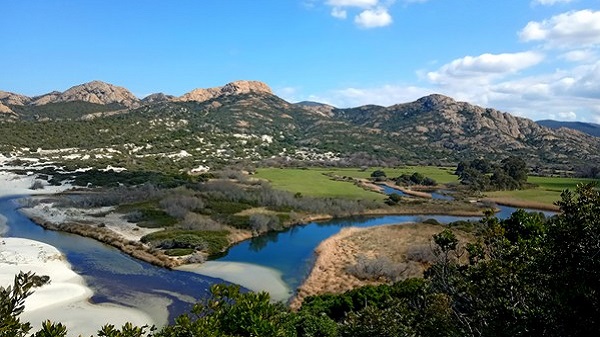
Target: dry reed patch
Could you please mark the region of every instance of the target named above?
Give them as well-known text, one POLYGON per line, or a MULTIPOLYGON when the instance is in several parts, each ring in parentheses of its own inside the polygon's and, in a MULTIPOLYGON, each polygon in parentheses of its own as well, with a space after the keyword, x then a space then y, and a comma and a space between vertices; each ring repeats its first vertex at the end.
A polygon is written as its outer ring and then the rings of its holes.
MULTIPOLYGON (((432 237, 447 227, 441 225, 423 224, 401 224, 368 228, 346 228, 321 243, 315 250, 317 257, 314 267, 306 280, 298 289, 297 296, 291 301, 290 308, 298 309, 304 299, 308 296, 330 293, 341 293, 361 286, 386 283, 386 280, 362 280, 348 273, 347 268, 357 263, 360 256, 371 258, 386 257, 405 268, 401 278, 422 277, 425 270, 433 260, 433 250, 432 237)), ((461 242, 473 241, 473 237, 461 231, 452 230, 461 242)))
POLYGON ((490 197, 482 200, 485 201, 491 201, 500 205, 502 205, 520 208, 525 208, 542 210, 555 211, 560 211, 560 207, 555 205, 541 202, 533 201, 528 201, 510 197, 490 197))

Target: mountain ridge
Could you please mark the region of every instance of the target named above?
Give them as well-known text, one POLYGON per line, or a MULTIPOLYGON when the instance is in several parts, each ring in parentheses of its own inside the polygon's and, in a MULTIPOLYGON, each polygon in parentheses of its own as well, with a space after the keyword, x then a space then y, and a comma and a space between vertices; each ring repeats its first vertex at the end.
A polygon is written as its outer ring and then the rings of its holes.
POLYGON ((584 122, 574 121, 567 121, 545 120, 540 120, 535 122, 548 128, 556 129, 564 127, 565 128, 577 130, 582 132, 593 136, 600 137, 600 124, 584 122))
MULTIPOLYGON (((46 99, 54 102, 35 106, 30 98, 29 105, 8 105, 3 102, 26 102, 27 96, 2 92, 2 103, 17 115, 0 125, 1 134, 15 133, 19 120, 44 120, 48 123, 18 125, 21 129, 30 128, 31 139, 9 138, 0 142, 0 150, 10 152, 25 148, 77 148, 88 151, 101 148, 120 148, 125 161, 141 162, 146 155, 171 158, 170 149, 178 149, 190 155, 189 159, 177 159, 180 163, 209 161, 264 160, 271 158, 287 158, 291 160, 329 160, 380 163, 454 163, 463 159, 485 157, 501 159, 509 155, 525 156, 531 165, 558 165, 567 167, 588 162, 600 162, 600 139, 569 129, 552 130, 527 119, 494 109, 477 106, 438 94, 424 96, 414 101, 387 106, 367 105, 354 108, 339 108, 316 102, 290 103, 276 96, 265 83, 254 81, 235 81, 220 87, 196 90, 197 95, 175 97, 164 94, 149 95, 128 108, 116 102, 105 105, 82 101, 55 102, 57 93, 37 96, 37 100, 46 99), (61 131, 67 124, 78 137, 71 139, 61 131), (36 139, 34 134, 61 135, 53 140, 36 139), (148 150, 132 152, 130 148, 143 148, 148 150)), ((61 97, 88 97, 89 88, 75 86, 83 95, 65 95, 61 97)))

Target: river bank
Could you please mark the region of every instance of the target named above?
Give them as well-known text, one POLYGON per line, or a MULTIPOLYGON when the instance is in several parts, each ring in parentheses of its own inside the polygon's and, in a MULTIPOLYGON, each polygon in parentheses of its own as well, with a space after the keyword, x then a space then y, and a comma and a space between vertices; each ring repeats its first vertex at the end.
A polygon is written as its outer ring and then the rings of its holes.
MULTIPOLYGON (((164 312, 156 312, 151 315, 137 309, 114 304, 93 304, 90 300, 95 293, 87 286, 83 278, 72 270, 71 266, 57 248, 41 242, 27 239, 8 237, 3 237, 9 229, 10 221, 4 216, 0 214, 0 286, 5 287, 12 284, 14 276, 21 271, 29 271, 34 272, 38 275, 45 275, 50 277, 50 283, 36 289, 32 295, 25 301, 25 310, 21 317, 25 321, 31 323, 35 330, 39 328, 42 322, 49 319, 57 322, 61 322, 69 328, 69 336, 90 335, 95 334, 102 325, 108 323, 119 326, 127 322, 131 322, 137 325, 162 325, 167 323, 164 312)), ((70 185, 50 186, 35 190, 31 189, 36 180, 34 175, 23 176, 0 170, 0 197, 32 195, 55 194, 70 188, 70 185)))
MULTIPOLYGON (((358 263, 358 259, 385 259, 399 269, 399 278, 422 277, 425 270, 435 259, 431 237, 448 227, 424 223, 413 223, 411 224, 393 224, 367 228, 352 227, 343 229, 338 233, 321 242, 315 250, 316 259, 309 275, 298 289, 296 296, 290 301, 290 307, 295 310, 299 309, 305 297, 326 294, 339 294, 362 286, 388 283, 390 280, 380 278, 376 279, 362 279, 349 272, 348 268, 358 263)), ((471 234, 454 229, 452 230, 462 243, 474 240, 471 234)), ((385 268, 394 267, 390 265, 385 268)))
POLYGON ((93 304, 88 301, 94 293, 86 285, 82 277, 75 273, 59 251, 55 247, 32 240, 16 238, 2 238, 0 242, 0 285, 6 286, 12 284, 13 277, 21 271, 28 271, 33 272, 37 275, 45 275, 50 277, 50 283, 35 289, 32 295, 25 300, 25 310, 21 317, 25 321, 31 322, 36 331, 40 326, 41 322, 48 320, 63 323, 68 329, 71 336, 95 334, 102 325, 108 323, 120 326, 127 322, 138 325, 167 323, 156 321, 146 313, 132 308, 109 304, 93 304))

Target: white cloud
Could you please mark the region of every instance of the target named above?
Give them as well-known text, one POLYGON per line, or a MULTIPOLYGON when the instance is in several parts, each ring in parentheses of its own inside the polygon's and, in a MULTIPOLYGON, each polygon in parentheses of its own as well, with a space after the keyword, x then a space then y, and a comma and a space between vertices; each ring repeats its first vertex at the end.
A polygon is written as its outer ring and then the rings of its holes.
POLYGON ((363 28, 370 28, 383 27, 392 24, 393 20, 391 16, 385 8, 378 8, 376 9, 369 9, 365 10, 355 17, 354 22, 359 26, 363 28))
POLYGON ((347 17, 347 11, 337 7, 334 7, 331 12, 331 15, 336 18, 341 19, 346 19, 347 17))
POLYGON ((560 3, 569 3, 573 1, 574 0, 533 0, 532 3, 533 4, 544 5, 548 6, 553 5, 560 3))
POLYGON ((341 108, 350 107, 355 107, 370 104, 385 106, 389 106, 395 104, 413 101, 419 98, 433 93, 432 89, 413 86, 397 85, 386 84, 381 86, 361 88, 357 87, 352 87, 334 90, 321 95, 311 95, 306 99, 325 103, 341 108))
POLYGON ((379 0, 328 0, 326 3, 331 6, 339 8, 344 7, 350 7, 369 8, 374 7, 378 5, 379 0))
POLYGON ((584 50, 573 50, 560 55, 561 58, 571 62, 589 62, 598 59, 598 58, 597 54, 593 51, 588 49, 584 50))
POLYGON ((467 56, 453 61, 442 66, 436 71, 427 73, 427 78, 432 82, 438 84, 443 84, 458 80, 477 80, 486 82, 491 79, 513 73, 540 63, 544 58, 543 54, 529 51, 527 52, 514 53, 492 54, 487 53, 477 56, 467 56))
POLYGON ((569 112, 560 112, 557 114, 552 114, 550 115, 551 119, 553 119, 565 121, 573 121, 577 119, 577 115, 576 113, 572 111, 567 111, 569 112))
POLYGON ((574 47, 591 46, 600 44, 600 11, 584 10, 564 13, 554 16, 548 20, 544 20, 540 22, 534 21, 529 22, 522 30, 519 34, 522 41, 543 41, 550 47, 565 48, 574 47))
MULTIPOLYGON (((332 8, 331 9, 330 15, 335 18, 344 20, 349 16, 348 12, 353 9, 361 12, 354 16, 354 23, 359 27, 368 29, 382 27, 392 24, 393 19, 389 11, 390 6, 392 6, 396 0, 328 0, 324 3, 332 8)), ((411 2, 422 2, 427 0, 404 0, 411 2)))

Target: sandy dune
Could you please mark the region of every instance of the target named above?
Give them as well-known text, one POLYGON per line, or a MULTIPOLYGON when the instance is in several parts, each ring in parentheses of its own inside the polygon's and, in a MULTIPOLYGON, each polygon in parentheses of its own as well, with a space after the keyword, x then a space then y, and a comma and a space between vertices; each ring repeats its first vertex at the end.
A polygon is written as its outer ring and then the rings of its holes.
POLYGON ((15 275, 22 271, 31 271, 39 275, 48 275, 52 282, 37 289, 26 301, 22 319, 31 322, 35 329, 39 328, 41 322, 47 319, 63 323, 68 327, 71 336, 95 334, 100 327, 109 322, 118 326, 130 321, 136 325, 155 324, 150 316, 138 310, 115 305, 105 304, 98 305, 89 303, 89 298, 94 294, 85 284, 83 278, 71 270, 69 265, 57 249, 49 245, 32 240, 17 238, 2 238, 0 242, 0 285, 5 286, 11 285, 15 275))
MULTIPOLYGON (((12 284, 14 276, 21 271, 32 271, 39 275, 46 275, 50 277, 51 283, 39 288, 26 300, 25 311, 22 315, 22 320, 31 322, 35 330, 39 329, 41 322, 48 319, 52 321, 61 322, 69 328, 69 336, 87 336, 94 335, 101 326, 108 323, 119 326, 127 322, 131 322, 137 325, 154 324, 161 325, 166 323, 166 312, 153 313, 154 319, 140 310, 111 304, 93 304, 88 301, 93 295, 92 290, 86 286, 83 278, 74 272, 55 247, 36 241, 19 238, 0 238, 0 286, 5 287, 12 284), (158 316, 165 316, 164 320, 158 316)), ((43 194, 51 194, 60 192, 72 187, 67 185, 59 186, 47 186, 39 190, 30 190, 36 175, 18 175, 11 172, 0 171, 0 196, 43 194)), ((8 228, 5 217, 0 214, 0 237, 4 234, 8 228)), ((0 167, 4 164, 0 159, 0 167)), ((168 303, 163 303, 165 308, 168 303)))

